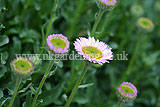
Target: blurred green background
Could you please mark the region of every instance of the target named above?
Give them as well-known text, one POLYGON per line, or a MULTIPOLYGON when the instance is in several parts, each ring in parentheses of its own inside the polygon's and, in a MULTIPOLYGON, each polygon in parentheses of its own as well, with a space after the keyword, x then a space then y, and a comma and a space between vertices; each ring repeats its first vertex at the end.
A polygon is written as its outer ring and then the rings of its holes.
MULTIPOLYGON (((138 95, 135 101, 127 104, 126 107, 160 107, 160 49, 160 10, 154 5, 160 0, 119 0, 117 6, 113 10, 105 12, 99 25, 96 33, 94 37, 106 43, 113 48, 114 58, 117 58, 117 54, 122 54, 123 50, 128 56, 128 60, 114 60, 109 63, 102 66, 93 65, 89 67, 87 74, 81 84, 90 84, 85 87, 80 88, 76 94, 70 107, 116 107, 118 100, 116 94, 116 90, 122 81, 122 77, 128 65, 134 50, 136 43, 140 36, 142 36, 141 46, 136 54, 136 60, 132 67, 132 71, 130 75, 128 75, 126 81, 132 82, 138 88, 138 95), (137 19, 142 16, 151 19, 156 26, 152 32, 141 35, 136 25, 137 19), (138 5, 142 7, 145 12, 139 16, 136 16, 131 10, 134 5, 138 5)), ((11 71, 10 66, 10 62, 15 58, 15 54, 28 53, 35 54, 41 52, 42 36, 43 29, 45 32, 49 21, 52 8, 54 4, 54 0, 0 0, 0 51, 1 55, 0 66, 0 106, 7 107, 8 104, 14 89, 16 77, 11 71)), ((59 0, 58 6, 56 11, 53 24, 50 33, 61 33, 67 36, 71 40, 70 51, 74 50, 73 44, 72 44, 77 37, 82 36, 87 37, 93 25, 98 9, 95 0, 59 0)), ((66 97, 69 95, 81 71, 79 66, 83 64, 81 61, 64 61, 57 64, 58 68, 56 74, 47 79, 39 98, 40 106, 38 107, 60 107, 64 105, 66 97)), ((48 64, 47 60, 35 68, 35 73, 30 77, 24 80, 21 84, 19 94, 16 98, 14 105, 14 107, 30 107, 33 93, 32 87, 37 88, 48 64)))

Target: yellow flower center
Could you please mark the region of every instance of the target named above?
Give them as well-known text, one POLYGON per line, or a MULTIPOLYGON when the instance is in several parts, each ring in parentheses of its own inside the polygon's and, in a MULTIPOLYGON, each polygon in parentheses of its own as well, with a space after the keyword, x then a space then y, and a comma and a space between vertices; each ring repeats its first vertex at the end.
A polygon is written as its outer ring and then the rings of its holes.
POLYGON ((87 54, 92 60, 94 58, 99 59, 103 57, 103 55, 101 51, 95 47, 91 46, 84 46, 86 47, 82 47, 82 50, 84 54, 87 54))
POLYGON ((67 46, 66 42, 62 39, 58 38, 53 38, 49 41, 51 41, 53 45, 57 48, 62 48, 63 49, 67 46))
POLYGON ((133 89, 130 87, 126 85, 122 85, 122 90, 126 93, 132 94, 133 95, 135 93, 133 89))
POLYGON ((28 61, 24 60, 17 60, 15 63, 16 67, 21 70, 24 71, 28 71, 31 67, 30 63, 28 61))

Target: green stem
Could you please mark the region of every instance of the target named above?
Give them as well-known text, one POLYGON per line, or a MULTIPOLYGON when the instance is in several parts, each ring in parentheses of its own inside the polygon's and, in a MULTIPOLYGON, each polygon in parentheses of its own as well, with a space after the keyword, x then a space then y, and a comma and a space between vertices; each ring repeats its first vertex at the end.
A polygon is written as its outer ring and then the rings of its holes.
POLYGON ((24 5, 24 9, 27 9, 34 0, 28 0, 26 4, 24 5))
POLYGON ((130 74, 132 68, 134 63, 137 56, 137 53, 140 46, 142 37, 144 35, 139 35, 140 37, 136 39, 138 39, 136 45, 135 49, 134 50, 133 54, 130 61, 125 73, 128 74, 130 74))
POLYGON ((95 33, 98 25, 103 15, 104 11, 105 10, 100 9, 98 15, 94 24, 91 32, 91 36, 93 36, 95 33))
POLYGON ((80 2, 79 2, 74 16, 73 21, 70 28, 69 29, 69 39, 72 39, 73 35, 74 35, 76 26, 79 20, 79 18, 81 14, 81 13, 84 3, 85 0, 80 0, 80 2))
POLYGON ((16 79, 16 84, 15 89, 10 102, 8 107, 12 107, 13 104, 18 91, 19 87, 21 83, 22 77, 18 76, 17 81, 16 79))
POLYGON ((45 36, 43 39, 42 44, 42 49, 41 54, 45 53, 44 52, 44 49, 47 37, 49 35, 52 25, 54 21, 55 13, 57 7, 58 1, 59 0, 55 0, 54 5, 51 12, 51 16, 49 22, 45 36))
MULTIPOLYGON (((77 72, 76 73, 74 69, 71 70, 72 74, 71 83, 69 87, 68 88, 67 92, 71 90, 73 87, 75 83, 76 78, 78 74, 81 70, 82 67, 83 69, 83 64, 84 64, 82 60, 78 68, 77 72)), ((74 61, 73 63, 75 64, 74 61)), ((73 64, 73 66, 74 66, 74 65, 73 64)))
MULTIPOLYGON (((130 24, 131 25, 127 28, 127 32, 125 34, 127 35, 132 35, 132 33, 136 26, 135 25, 137 18, 134 18, 130 24)), ((125 46, 123 45, 126 45, 127 41, 128 43, 129 37, 129 36, 126 37, 122 36, 121 36, 122 40, 120 44, 119 49, 117 53, 123 52, 121 51, 123 50, 125 46)), ((125 35, 124 34, 124 32, 121 32, 120 35, 125 35)), ((122 31, 124 31, 123 29, 122 31)), ((118 63, 119 63, 119 62, 118 61, 118 63)))
POLYGON ((69 107, 70 103, 71 103, 74 96, 76 92, 84 77, 87 71, 87 69, 88 65, 86 64, 85 64, 83 72, 81 73, 80 77, 77 81, 69 97, 69 98, 66 103, 65 107, 69 107))
POLYGON ((117 107, 123 107, 124 102, 121 100, 120 100, 117 107))
POLYGON ((32 107, 35 107, 36 106, 36 102, 38 98, 40 91, 42 88, 45 82, 45 81, 47 78, 54 63, 54 60, 51 60, 47 69, 41 81, 37 91, 35 95, 32 103, 32 107))

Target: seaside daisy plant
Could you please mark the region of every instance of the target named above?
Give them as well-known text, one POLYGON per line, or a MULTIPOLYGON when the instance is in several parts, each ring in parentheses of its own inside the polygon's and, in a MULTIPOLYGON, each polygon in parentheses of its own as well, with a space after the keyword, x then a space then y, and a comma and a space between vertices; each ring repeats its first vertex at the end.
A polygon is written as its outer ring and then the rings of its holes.
POLYGON ((69 46, 70 42, 68 41, 67 37, 63 36, 65 35, 59 34, 51 34, 53 35, 49 35, 47 39, 47 45, 49 46, 50 50, 54 52, 55 53, 59 53, 60 54, 65 53, 69 51, 69 46))
MULTIPOLYGON (((69 50, 69 46, 70 42, 69 42, 67 37, 61 34, 51 34, 53 35, 49 35, 46 40, 48 46, 51 51, 55 54, 63 54, 68 52, 69 50)), ((45 82, 45 81, 49 75, 50 74, 50 70, 51 70, 54 64, 54 60, 51 60, 48 66, 48 68, 47 68, 45 73, 40 83, 37 91, 33 99, 32 106, 33 107, 35 107, 37 102, 37 101, 40 91, 42 88, 45 82)))
POLYGON ((112 9, 116 6, 117 2, 117 0, 96 0, 96 2, 99 8, 103 10, 108 10, 112 9))
POLYGON ((89 37, 88 39, 80 37, 80 38, 75 41, 74 44, 75 48, 78 53, 79 54, 83 56, 84 58, 85 59, 86 59, 91 62, 99 64, 103 65, 102 64, 107 62, 108 64, 111 59, 112 61, 113 56, 112 53, 114 53, 110 50, 113 48, 111 48, 105 43, 98 40, 94 40, 96 39, 93 37, 89 37))
POLYGON ((143 17, 142 17, 138 19, 137 24, 140 30, 144 32, 150 32, 154 29, 154 25, 152 21, 150 19, 143 17))
POLYGON ((15 59, 11 62, 11 67, 15 74, 16 74, 17 78, 15 87, 14 92, 12 96, 11 100, 8 106, 8 107, 12 107, 13 104, 18 91, 20 85, 23 77, 29 76, 32 72, 33 68, 33 64, 32 61, 31 61, 28 59, 23 57, 19 57, 15 59))
POLYGON ((122 102, 118 105, 122 105, 120 107, 125 103, 128 102, 130 102, 136 99, 138 91, 137 90, 137 89, 132 83, 128 82, 123 82, 119 87, 117 90, 117 96, 120 98, 120 102, 122 102))
MULTIPOLYGON (((79 54, 83 56, 85 60, 92 62, 92 63, 101 64, 101 65, 107 62, 108 64, 110 60, 112 60, 113 55, 112 54, 111 48, 106 44, 105 43, 98 40, 95 40, 94 37, 84 38, 81 37, 77 39, 76 40, 74 43, 75 49, 78 53, 79 54)), ((68 99, 67 100, 65 107, 69 107, 70 103, 71 103, 74 96, 76 92, 76 91, 81 83, 87 71, 87 69, 88 63, 85 63, 84 66, 84 68, 82 72, 73 89, 68 99)))

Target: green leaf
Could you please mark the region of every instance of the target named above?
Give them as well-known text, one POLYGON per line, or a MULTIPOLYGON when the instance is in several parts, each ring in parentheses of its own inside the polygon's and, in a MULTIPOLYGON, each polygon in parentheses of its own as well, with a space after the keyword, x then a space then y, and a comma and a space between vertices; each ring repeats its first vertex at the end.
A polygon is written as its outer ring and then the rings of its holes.
POLYGON ((3 96, 3 92, 4 91, 0 90, 0 100, 3 96))
POLYGON ((59 60, 55 60, 55 64, 60 68, 64 67, 63 66, 63 61, 59 60))
POLYGON ((157 51, 153 53, 148 56, 146 55, 143 56, 144 63, 148 66, 152 66, 155 65, 155 64, 157 60, 160 55, 160 51, 157 51))
MULTIPOLYGON (((0 23, 0 31, 6 27, 4 25, 0 23)), ((4 7, 4 9, 5 9, 5 8, 4 7)), ((1 10, 0 9, 0 11, 1 11, 1 10)))
POLYGON ((91 86, 95 84, 94 83, 90 83, 90 84, 81 85, 77 88, 86 88, 91 86))
POLYGON ((20 41, 23 43, 34 43, 34 40, 31 38, 25 38, 20 41))
POLYGON ((6 87, 8 89, 8 93, 11 95, 13 95, 15 87, 15 81, 11 81, 13 82, 8 83, 6 87))
POLYGON ((27 85, 28 86, 18 91, 18 93, 22 93, 28 91, 26 90, 30 88, 32 84, 31 83, 27 85))
POLYGON ((51 90, 52 88, 52 86, 50 82, 45 82, 45 84, 44 84, 46 88, 46 90, 51 90))
POLYGON ((33 97, 32 99, 32 91, 29 91, 26 97, 26 100, 25 107, 31 107, 33 97))
POLYGON ((35 39, 39 37, 40 37, 39 33, 34 30, 30 29, 25 29, 27 30, 23 30, 20 34, 20 36, 19 34, 20 38, 26 38, 31 39, 35 38, 35 39))
POLYGON ((8 98, 1 98, 0 101, 0 107, 4 107, 2 105, 8 100, 10 99, 8 98))
POLYGON ((6 64, 6 62, 8 58, 8 53, 9 52, 5 51, 1 54, 2 59, 0 59, 2 64, 6 64))
POLYGON ((13 104, 13 107, 20 107, 20 99, 19 95, 17 95, 13 104))
POLYGON ((21 44, 21 40, 20 42, 19 38, 15 37, 13 37, 13 45, 11 49, 10 50, 10 57, 9 55, 11 61, 13 57, 14 59, 15 55, 15 54, 19 54, 20 53, 22 48, 21 44))
POLYGON ((80 92, 76 94, 73 100, 73 102, 77 102, 79 104, 86 104, 88 101, 88 99, 84 93, 80 93, 80 92))
POLYGON ((67 100, 67 96, 68 95, 64 94, 61 96, 63 97, 66 102, 67 100))
POLYGON ((6 66, 1 65, 3 66, 1 66, 0 64, 0 78, 4 76, 4 75, 7 71, 7 70, 6 66))
POLYGON ((55 66, 55 69, 50 71, 49 76, 49 77, 53 76, 56 72, 57 68, 57 66, 55 66))
POLYGON ((19 34, 20 30, 19 28, 11 28, 7 30, 6 33, 8 35, 19 34))
POLYGON ((9 43, 9 38, 5 35, 1 36, 0 37, 0 47, 5 45, 9 43))

